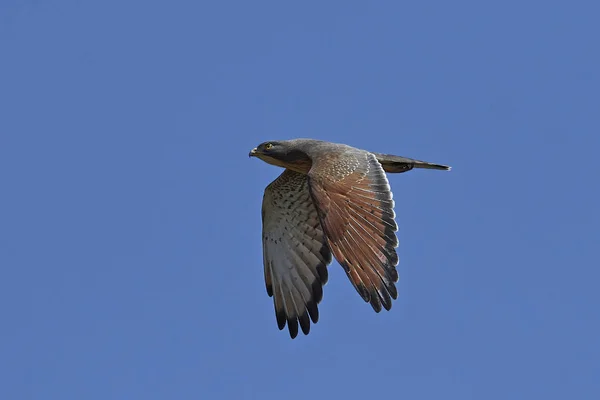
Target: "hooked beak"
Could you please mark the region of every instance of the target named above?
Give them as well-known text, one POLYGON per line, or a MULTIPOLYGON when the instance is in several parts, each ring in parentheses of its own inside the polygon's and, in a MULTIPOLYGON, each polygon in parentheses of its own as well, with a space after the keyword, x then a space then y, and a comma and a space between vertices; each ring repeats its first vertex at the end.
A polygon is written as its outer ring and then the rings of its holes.
POLYGON ((257 148, 254 148, 250 151, 249 156, 249 157, 256 156, 257 154, 257 148))

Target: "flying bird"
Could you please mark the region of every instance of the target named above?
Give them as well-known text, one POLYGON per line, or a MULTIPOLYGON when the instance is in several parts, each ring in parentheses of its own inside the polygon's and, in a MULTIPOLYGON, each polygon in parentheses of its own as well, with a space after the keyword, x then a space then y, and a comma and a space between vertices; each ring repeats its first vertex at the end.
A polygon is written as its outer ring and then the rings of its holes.
POLYGON ((250 151, 249 156, 258 158, 270 164, 285 168, 282 174, 265 188, 262 207, 262 232, 264 275, 268 295, 273 298, 277 324, 281 331, 287 325, 292 340, 298 333, 298 324, 305 335, 310 332, 310 322, 317 323, 319 316, 318 305, 323 295, 323 286, 328 280, 327 267, 334 257, 343 268, 352 284, 364 301, 370 303, 375 312, 391 308, 393 299, 398 298, 395 284, 398 280, 396 248, 398 244, 393 200, 386 173, 401 173, 416 168, 451 170, 448 166, 397 156, 371 152, 345 145, 309 139, 264 142, 250 151))

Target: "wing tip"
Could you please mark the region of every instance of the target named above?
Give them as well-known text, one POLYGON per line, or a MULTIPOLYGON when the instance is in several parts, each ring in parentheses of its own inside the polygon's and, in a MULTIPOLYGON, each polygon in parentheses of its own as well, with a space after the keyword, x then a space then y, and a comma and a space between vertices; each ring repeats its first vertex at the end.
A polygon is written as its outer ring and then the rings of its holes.
POLYGON ((305 310, 299 318, 300 327, 304 335, 308 335, 310 331, 310 320, 306 310, 305 310))
POLYGON ((306 307, 308 311, 309 316, 313 323, 317 323, 319 319, 319 312, 316 300, 311 300, 306 303, 306 307))
POLYGON ((289 332, 291 339, 293 339, 297 337, 298 333, 298 320, 294 317, 288 317, 287 322, 289 332))
POLYGON ((277 325, 279 330, 283 330, 286 324, 286 317, 284 312, 276 309, 276 317, 277 325))

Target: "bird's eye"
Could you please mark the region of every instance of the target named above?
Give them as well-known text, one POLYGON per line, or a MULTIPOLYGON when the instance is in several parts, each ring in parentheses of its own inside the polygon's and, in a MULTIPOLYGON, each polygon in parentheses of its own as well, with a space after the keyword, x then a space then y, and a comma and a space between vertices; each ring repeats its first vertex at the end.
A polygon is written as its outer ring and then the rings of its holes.
POLYGON ((271 150, 273 148, 273 144, 269 143, 268 143, 264 146, 265 150, 271 150))

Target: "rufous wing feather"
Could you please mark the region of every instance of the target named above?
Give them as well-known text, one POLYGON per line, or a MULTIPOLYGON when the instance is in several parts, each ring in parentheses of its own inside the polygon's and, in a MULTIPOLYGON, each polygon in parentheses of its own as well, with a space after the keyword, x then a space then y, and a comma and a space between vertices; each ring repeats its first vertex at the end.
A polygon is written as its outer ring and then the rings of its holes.
POLYGON ((353 285, 364 300, 370 303, 376 312, 381 311, 382 307, 389 311, 392 305, 392 299, 398 298, 395 283, 398 279, 396 267, 398 260, 396 249, 398 243, 395 233, 397 229, 393 207, 394 203, 388 182, 384 170, 373 154, 366 152, 357 152, 338 157, 334 156, 320 160, 309 173, 309 187, 320 217, 329 246, 334 256, 342 266, 353 285))

